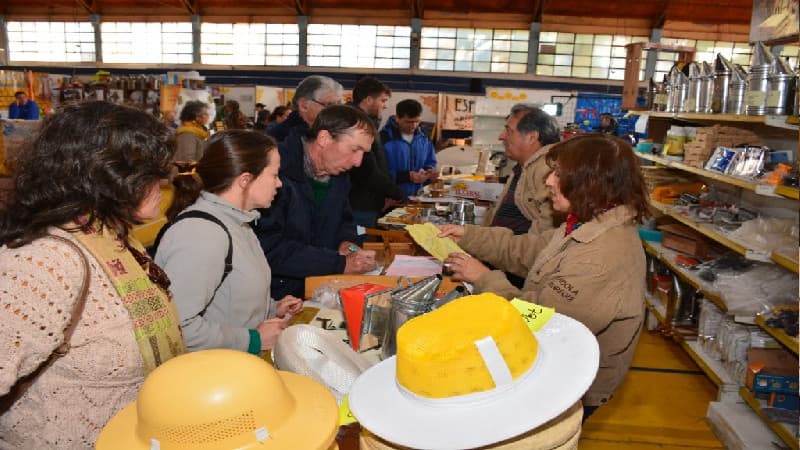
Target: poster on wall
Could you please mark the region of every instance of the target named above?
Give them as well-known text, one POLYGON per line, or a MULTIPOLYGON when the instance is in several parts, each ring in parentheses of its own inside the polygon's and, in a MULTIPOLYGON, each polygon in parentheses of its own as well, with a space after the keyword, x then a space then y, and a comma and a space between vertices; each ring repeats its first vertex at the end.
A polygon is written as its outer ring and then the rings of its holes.
POLYGON ((412 99, 418 101, 422 106, 421 119, 423 123, 433 124, 436 122, 438 106, 438 93, 408 92, 403 92, 393 91, 391 96, 387 103, 387 108, 383 112, 381 117, 382 121, 381 128, 386 124, 390 117, 396 115, 396 106, 401 100, 412 99))
POLYGON ((797 41, 800 34, 800 0, 753 0, 753 6, 750 29, 750 44, 759 41, 764 41, 772 43, 797 41))
POLYGON ((278 106, 285 105, 284 98, 284 89, 279 87, 265 86, 255 86, 255 102, 264 104, 267 110, 272 111, 278 106))
POLYGON ((477 100, 480 96, 453 94, 445 94, 442 104, 444 109, 442 117, 441 126, 442 130, 464 130, 469 131, 473 130, 474 108, 477 100))
POLYGON ((220 95, 224 96, 224 100, 227 101, 233 100, 238 102, 240 111, 249 117, 255 116, 254 115, 256 99, 256 86, 218 86, 218 91, 220 95))
POLYGON ((208 89, 187 89, 181 88, 177 96, 177 99, 175 105, 175 113, 176 117, 180 117, 180 113, 183 107, 187 102, 196 100, 204 102, 208 105, 209 121, 207 125, 213 123, 216 113, 216 108, 210 92, 208 89))

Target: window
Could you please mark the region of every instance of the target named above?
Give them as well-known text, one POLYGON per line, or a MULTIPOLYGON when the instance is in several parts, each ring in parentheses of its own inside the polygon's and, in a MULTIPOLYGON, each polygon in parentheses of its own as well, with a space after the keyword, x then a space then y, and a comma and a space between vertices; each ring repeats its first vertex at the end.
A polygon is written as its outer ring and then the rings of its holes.
POLYGON ((103 22, 101 26, 101 33, 103 57, 103 62, 120 63, 153 63, 176 64, 189 64, 193 63, 192 52, 192 26, 190 22, 167 23, 151 22, 103 22))
MULTIPOLYGON (((626 44, 641 42, 647 42, 647 38, 642 36, 604 35, 581 34, 557 32, 540 32, 539 52, 536 73, 540 75, 619 80, 624 80, 626 57, 626 44)), ((644 64, 641 65, 640 78, 644 76, 644 64)), ((646 52, 642 53, 642 61, 646 60, 646 52)))
POLYGON ((14 61, 76 62, 95 62, 95 46, 94 29, 90 22, 17 22, 9 21, 7 25, 9 60, 14 61))
POLYGON ((410 27, 406 26, 341 25, 335 24, 309 24, 307 30, 307 57, 309 66, 355 67, 368 68, 393 68, 406 69, 410 67, 410 27))
POLYGON ((299 58, 299 30, 297 24, 287 24, 203 23, 201 27, 201 64, 249 65, 297 65, 299 58))
POLYGON ((506 73, 525 73, 527 68, 529 30, 486 29, 423 27, 421 31, 420 68, 431 70, 506 73))

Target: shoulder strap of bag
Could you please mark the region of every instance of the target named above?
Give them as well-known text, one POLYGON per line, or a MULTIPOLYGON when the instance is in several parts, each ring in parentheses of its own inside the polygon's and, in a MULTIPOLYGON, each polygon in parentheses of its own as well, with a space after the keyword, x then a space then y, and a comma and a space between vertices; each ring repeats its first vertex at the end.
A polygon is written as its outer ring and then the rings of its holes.
POLYGON ((64 331, 64 342, 57 348, 50 355, 46 361, 30 374, 18 380, 17 382, 7 394, 0 399, 0 412, 6 412, 19 399, 20 399, 41 374, 45 372, 57 359, 63 356, 69 351, 71 338, 76 328, 85 306, 90 282, 91 272, 88 260, 84 253, 76 244, 69 240, 60 236, 52 235, 48 235, 47 238, 53 239, 61 242, 71 247, 76 252, 79 257, 83 272, 83 279, 78 292, 77 301, 74 303, 69 324, 64 331))
MULTIPOLYGON (((191 210, 182 213, 166 224, 159 231, 153 245, 153 258, 155 258, 160 242, 167 229, 179 221, 188 218, 197 218, 210 221, 220 226, 227 235, 228 243, 228 249, 225 257, 223 274, 219 282, 214 291, 212 298, 223 283, 232 270, 232 253, 233 251, 232 238, 228 229, 223 222, 213 215, 204 211, 196 210, 191 210)), ((200 314, 202 316, 205 312, 205 307, 200 314)))

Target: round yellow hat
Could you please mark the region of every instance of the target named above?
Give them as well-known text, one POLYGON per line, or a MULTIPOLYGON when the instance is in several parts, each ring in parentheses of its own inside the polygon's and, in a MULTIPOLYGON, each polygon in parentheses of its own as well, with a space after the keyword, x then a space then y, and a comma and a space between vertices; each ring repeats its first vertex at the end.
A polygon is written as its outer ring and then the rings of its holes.
POLYGON ((145 381, 136 400, 113 417, 101 432, 96 443, 96 450, 126 449, 161 450, 208 450, 245 449, 292 450, 296 449, 327 450, 333 445, 338 427, 338 409, 335 399, 325 387, 306 377, 276 370, 261 358, 239 351, 218 349, 185 354, 170 360, 152 372, 145 381))

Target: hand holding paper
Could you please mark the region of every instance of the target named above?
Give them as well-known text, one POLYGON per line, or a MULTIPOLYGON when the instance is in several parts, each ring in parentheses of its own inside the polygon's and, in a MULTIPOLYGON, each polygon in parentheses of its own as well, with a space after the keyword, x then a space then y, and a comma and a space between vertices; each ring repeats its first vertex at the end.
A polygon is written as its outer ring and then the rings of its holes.
POLYGON ((440 261, 444 261, 450 253, 465 253, 451 238, 442 238, 438 237, 440 233, 439 229, 434 225, 430 223, 415 225, 407 225, 406 229, 414 240, 418 244, 440 261))

